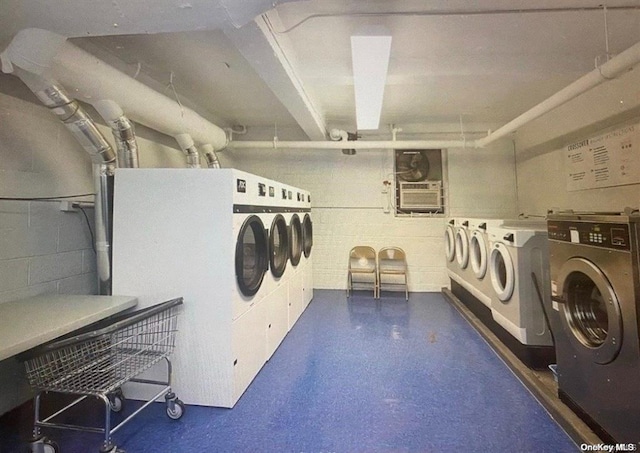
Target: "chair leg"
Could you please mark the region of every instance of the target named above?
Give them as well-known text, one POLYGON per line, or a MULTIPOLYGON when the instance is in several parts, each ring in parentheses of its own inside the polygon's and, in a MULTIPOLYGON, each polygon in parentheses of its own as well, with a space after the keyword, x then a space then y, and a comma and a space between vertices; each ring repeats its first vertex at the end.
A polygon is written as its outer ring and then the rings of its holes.
POLYGON ((351 282, 352 277, 350 272, 348 272, 347 283, 347 291, 346 289, 347 294, 347 298, 350 298, 351 282))
POLYGON ((408 286, 407 275, 405 272, 404 276, 405 286, 405 295, 407 302, 408 300, 408 286))

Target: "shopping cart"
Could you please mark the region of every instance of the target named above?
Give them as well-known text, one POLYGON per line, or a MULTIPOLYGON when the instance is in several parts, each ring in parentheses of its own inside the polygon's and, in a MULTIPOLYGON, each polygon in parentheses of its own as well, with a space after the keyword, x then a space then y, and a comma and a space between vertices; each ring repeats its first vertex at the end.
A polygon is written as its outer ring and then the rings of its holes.
POLYGON ((112 441, 112 435, 157 399, 164 396, 167 404, 166 413, 172 419, 178 419, 184 414, 185 406, 171 390, 171 363, 168 357, 174 349, 177 329, 177 316, 184 299, 178 298, 135 312, 113 316, 24 353, 21 358, 25 363, 27 377, 36 394, 34 401, 34 432, 30 445, 32 453, 61 453, 58 445, 40 433, 40 428, 54 428, 103 433, 105 438, 100 453, 123 453, 112 441), (112 412, 121 412, 125 400, 121 387, 126 381, 163 387, 161 391, 113 428, 111 421, 112 412), (91 396, 104 402, 104 427, 83 426, 54 422, 65 412, 91 396), (50 392, 80 396, 69 404, 41 421, 41 399, 50 392), (167 365, 167 380, 140 379, 136 377, 163 359, 167 365))

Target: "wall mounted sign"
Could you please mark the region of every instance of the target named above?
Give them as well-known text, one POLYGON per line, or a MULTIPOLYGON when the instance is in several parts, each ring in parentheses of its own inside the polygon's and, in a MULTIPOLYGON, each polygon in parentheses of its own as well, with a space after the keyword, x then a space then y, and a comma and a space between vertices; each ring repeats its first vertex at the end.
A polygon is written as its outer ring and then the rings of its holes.
POLYGON ((635 124, 616 129, 610 132, 570 144, 565 149, 566 186, 568 191, 575 191, 640 183, 640 124, 635 124))

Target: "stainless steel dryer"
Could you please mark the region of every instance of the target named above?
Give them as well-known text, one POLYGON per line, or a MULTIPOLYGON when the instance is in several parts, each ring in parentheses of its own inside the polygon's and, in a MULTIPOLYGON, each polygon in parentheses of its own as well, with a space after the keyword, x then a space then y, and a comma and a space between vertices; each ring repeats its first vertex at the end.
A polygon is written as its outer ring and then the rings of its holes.
POLYGON ((639 312, 640 304, 639 253, 640 215, 636 212, 623 214, 563 213, 551 214, 548 218, 548 230, 553 308, 549 313, 556 344, 559 396, 570 406, 607 442, 640 443, 640 359, 639 312))

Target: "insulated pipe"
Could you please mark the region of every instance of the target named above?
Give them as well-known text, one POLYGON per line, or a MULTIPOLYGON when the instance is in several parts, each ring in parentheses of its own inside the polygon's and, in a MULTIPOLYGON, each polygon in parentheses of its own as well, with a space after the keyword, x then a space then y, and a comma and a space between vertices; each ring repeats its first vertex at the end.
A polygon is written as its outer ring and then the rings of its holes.
POLYGON ((113 175, 116 162, 116 154, 90 118, 76 101, 70 98, 64 90, 53 82, 36 75, 17 69, 16 73, 46 107, 64 123, 67 128, 81 145, 91 156, 93 163, 93 178, 95 194, 95 246, 97 263, 98 287, 99 295, 111 295, 111 219, 113 195, 113 175))
POLYGON ((430 149, 475 147, 473 141, 452 141, 444 140, 438 141, 434 140, 396 141, 349 141, 347 145, 342 141, 282 141, 275 140, 271 141, 232 141, 226 147, 236 149, 338 149, 342 150, 346 146, 351 149, 430 149))
POLYGON ((98 112, 111 128, 118 153, 118 166, 124 168, 139 168, 138 157, 138 146, 133 126, 118 104, 110 100, 101 100, 96 103, 95 107, 98 112))
POLYGON ((331 140, 336 141, 348 141, 348 132, 344 130, 336 129, 331 129, 329 135, 331 140))
POLYGON ((221 168, 221 165, 212 145, 210 144, 202 145, 201 149, 207 161, 207 167, 217 169, 221 168))
POLYGON ((483 147, 504 136, 516 130, 520 127, 587 91, 608 80, 616 77, 624 72, 633 68, 636 64, 640 63, 640 41, 599 67, 588 73, 552 96, 485 137, 481 139, 476 140, 476 147, 483 147))
POLYGON ((49 73, 63 85, 74 89, 78 99, 92 104, 105 99, 115 100, 133 121, 170 136, 186 133, 199 143, 211 143, 215 149, 223 149, 227 143, 227 137, 223 129, 209 122, 193 111, 136 80, 67 41, 64 37, 48 31, 33 28, 21 30, 15 37, 2 55, 3 72, 12 72, 16 66, 37 74, 49 73))
POLYGON ((187 155, 187 168, 201 168, 200 157, 194 142, 192 138, 189 134, 177 134, 175 138, 183 152, 187 155))

